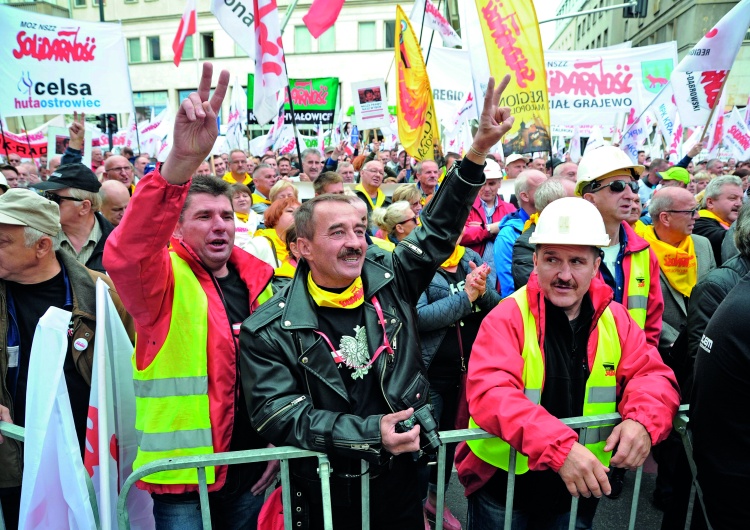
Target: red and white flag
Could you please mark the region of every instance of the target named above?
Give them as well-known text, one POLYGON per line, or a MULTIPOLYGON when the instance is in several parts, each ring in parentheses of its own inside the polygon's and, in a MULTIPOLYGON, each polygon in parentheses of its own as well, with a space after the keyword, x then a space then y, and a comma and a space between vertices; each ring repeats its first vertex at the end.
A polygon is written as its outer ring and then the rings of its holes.
POLYGON ((581 160, 581 140, 579 127, 576 125, 574 128, 574 132, 569 144, 569 149, 570 161, 577 163, 581 160))
POLYGON ((647 113, 645 111, 642 116, 635 117, 635 109, 631 107, 631 112, 628 117, 627 122, 627 130, 623 135, 622 141, 620 147, 631 159, 635 164, 637 161, 637 154, 648 137, 651 126, 646 126, 646 121, 644 117, 647 113))
POLYGON ((718 158, 720 146, 721 146, 725 131, 724 122, 725 122, 724 109, 726 105, 726 92, 723 92, 713 117, 709 126, 709 140, 707 148, 709 152, 709 156, 713 158, 718 158))
POLYGON ((284 54, 279 22, 276 0, 253 0, 256 52, 254 84, 254 91, 253 112, 260 125, 266 124, 278 114, 277 97, 278 92, 286 87, 288 83, 284 61, 284 54))
POLYGON ((283 129, 285 121, 285 108, 286 90, 281 90, 276 94, 277 102, 277 114, 267 135, 267 139, 264 146, 264 151, 268 149, 273 149, 276 143, 279 139, 283 129))
POLYGON ((447 20, 434 4, 431 0, 415 0, 409 19, 415 28, 424 26, 438 33, 446 47, 456 47, 462 45, 462 40, 447 20))
POLYGON ((176 34, 172 44, 172 48, 174 53, 174 65, 179 66, 187 37, 196 33, 197 21, 196 3, 195 0, 187 0, 186 6, 184 11, 176 34))
MULTIPOLYGON (((711 29, 680 62, 671 75, 677 105, 683 126, 697 126, 706 124, 712 109, 716 106, 726 77, 734 62, 750 23, 750 0, 742 0, 711 29)), ((723 108, 717 110, 723 113, 723 108)))
POLYGON ((737 108, 735 106, 732 111, 726 119, 725 124, 726 132, 724 136, 723 142, 728 149, 732 152, 732 156, 740 160, 747 160, 750 156, 750 129, 742 118, 737 108))
POLYGON ((304 22, 312 36, 317 39, 333 25, 337 19, 343 6, 345 0, 313 0, 308 12, 303 18, 304 22))
POLYGON ((467 119, 471 117, 471 112, 474 107, 475 103, 473 92, 468 90, 460 107, 454 116, 450 123, 442 123, 445 128, 445 132, 450 133, 454 131, 459 125, 463 123, 464 119, 467 119))
POLYGON ((317 124, 317 149, 320 151, 321 155, 325 155, 325 144, 324 133, 322 123, 317 124))

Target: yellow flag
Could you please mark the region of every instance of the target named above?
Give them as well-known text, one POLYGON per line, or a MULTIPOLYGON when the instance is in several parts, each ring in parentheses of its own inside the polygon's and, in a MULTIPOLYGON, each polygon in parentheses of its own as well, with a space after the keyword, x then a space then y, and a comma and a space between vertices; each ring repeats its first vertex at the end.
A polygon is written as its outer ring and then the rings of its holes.
POLYGON ((498 81, 507 74, 511 74, 511 80, 498 105, 510 108, 515 120, 514 126, 503 140, 504 154, 550 151, 550 123, 545 64, 538 23, 533 3, 528 0, 475 0, 482 29, 491 75, 498 81))
POLYGON ((408 18, 400 6, 397 6, 396 23, 398 44, 395 48, 395 61, 397 68, 397 112, 399 140, 408 154, 418 160, 434 160, 434 145, 440 146, 439 130, 428 76, 418 41, 408 18))

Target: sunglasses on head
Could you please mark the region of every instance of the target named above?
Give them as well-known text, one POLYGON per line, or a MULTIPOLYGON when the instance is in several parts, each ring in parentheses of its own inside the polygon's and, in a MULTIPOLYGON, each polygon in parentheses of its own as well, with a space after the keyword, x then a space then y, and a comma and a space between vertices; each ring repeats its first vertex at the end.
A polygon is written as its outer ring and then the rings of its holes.
POLYGON ((592 182, 591 191, 593 193, 603 190, 605 188, 609 188, 614 193, 622 193, 628 186, 633 193, 638 193, 639 186, 637 182, 633 181, 616 180, 604 185, 603 185, 596 181, 592 182))

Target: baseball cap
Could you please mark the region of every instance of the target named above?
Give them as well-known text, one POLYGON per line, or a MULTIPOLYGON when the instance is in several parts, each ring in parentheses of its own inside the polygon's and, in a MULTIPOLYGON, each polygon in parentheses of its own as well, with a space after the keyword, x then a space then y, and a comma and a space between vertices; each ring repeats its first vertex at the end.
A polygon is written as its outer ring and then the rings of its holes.
POLYGON ((61 228, 59 209, 58 205, 30 189, 15 188, 7 191, 0 198, 0 223, 18 226, 28 226, 51 236, 57 235, 61 228))
POLYGON ((512 154, 506 158, 505 163, 507 165, 514 162, 518 160, 522 160, 526 163, 528 164, 529 163, 529 159, 519 154, 512 154))
POLYGON ((485 164, 484 173, 485 179, 502 179, 503 177, 502 169, 500 167, 498 163, 493 160, 489 158, 485 160, 485 164))
POLYGON ((89 168, 82 164, 78 163, 61 165, 49 176, 47 181, 36 184, 32 187, 39 190, 55 190, 67 188, 73 188, 95 193, 99 191, 101 184, 93 172, 89 168))
POLYGON ((681 182, 686 185, 688 185, 690 181, 690 174, 685 168, 674 166, 665 171, 657 173, 663 180, 676 180, 681 182))

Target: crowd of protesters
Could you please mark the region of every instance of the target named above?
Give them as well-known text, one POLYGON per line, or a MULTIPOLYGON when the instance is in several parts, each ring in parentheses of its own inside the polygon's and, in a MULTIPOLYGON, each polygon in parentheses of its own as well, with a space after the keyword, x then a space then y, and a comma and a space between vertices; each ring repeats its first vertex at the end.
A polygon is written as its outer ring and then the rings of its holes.
MULTIPOLYGON (((427 528, 440 516, 447 530, 462 528, 449 506, 437 514, 437 469, 415 456, 434 452, 438 431, 479 426, 500 438, 453 445, 447 450, 446 487, 454 464, 469 501, 468 528, 480 529, 500 524, 505 512, 509 446, 518 450, 514 527, 567 528, 571 495, 581 497, 576 528, 591 528, 599 497, 621 495, 625 471, 641 466, 650 453, 659 465, 653 501, 664 513, 663 528, 684 527, 692 478, 681 440, 669 431, 680 400, 694 407, 695 456, 709 520, 715 528, 738 528, 750 514, 742 495, 750 475, 746 457, 750 442, 737 408, 747 402, 747 295, 750 267, 750 208, 746 207, 750 161, 697 160, 699 145, 676 164, 640 153, 635 163, 614 145, 587 151, 579 162, 515 154, 504 158, 488 153, 514 121, 508 110, 496 106, 506 82, 490 86, 471 150, 416 162, 401 148, 382 149, 379 141, 349 150, 345 144, 281 155, 270 150, 258 158, 241 149, 209 155, 217 134, 215 114, 226 91, 228 75, 222 72, 214 96, 208 97, 212 71, 207 64, 197 96, 183 101, 170 155, 163 164, 124 149, 117 154, 95 147, 89 168, 82 164, 84 116, 75 116, 66 153, 37 165, 12 153, 0 168, 0 305, 4 354, 0 354, 0 419, 23 426, 30 346, 37 320, 51 306, 73 310, 71 344, 65 370, 76 429, 83 453, 95 330, 93 281, 104 277, 133 343, 139 448, 134 469, 159 458, 291 445, 330 455, 334 529, 360 527, 361 459, 370 463, 372 528, 427 528), (624 421, 616 427, 589 429, 584 438, 558 419, 617 411, 624 421), (304 183, 310 181, 314 198, 299 198, 304 183), (510 181, 513 193, 501 193, 502 183, 510 181)), ((208 468, 211 514, 216 528, 255 528, 268 489, 275 485, 279 462, 208 468)), ((157 528, 201 528, 196 470, 160 472, 137 483, 153 496, 157 528)), ((291 464, 295 528, 319 528, 322 523, 321 490, 315 462, 300 458, 291 464)), ((7 439, 0 447, 0 498, 7 528, 17 524, 21 485, 21 444, 7 439)), ((706 524, 700 512, 693 526, 706 524)))

